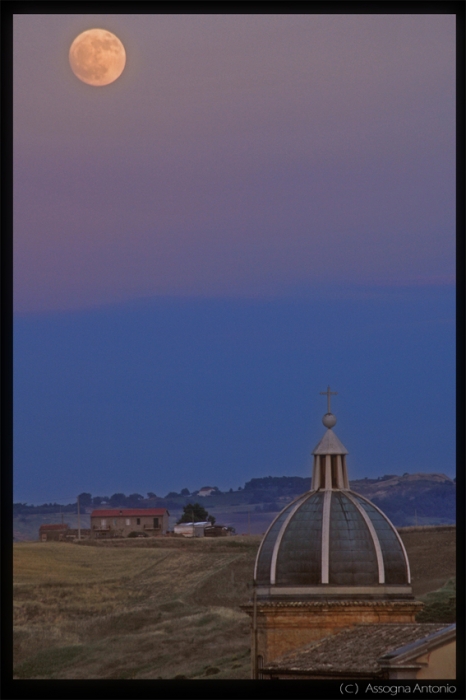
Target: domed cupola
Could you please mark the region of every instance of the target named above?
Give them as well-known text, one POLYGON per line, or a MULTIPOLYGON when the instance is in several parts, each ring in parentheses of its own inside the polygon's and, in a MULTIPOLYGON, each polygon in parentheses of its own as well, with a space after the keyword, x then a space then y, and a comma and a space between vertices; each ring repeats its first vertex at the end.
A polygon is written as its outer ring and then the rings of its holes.
POLYGON ((284 508, 271 524, 264 537, 257 556, 254 575, 257 594, 260 598, 278 597, 282 599, 324 596, 351 597, 364 595, 386 598, 412 596, 409 563, 403 543, 396 529, 380 509, 364 497, 352 491, 349 485, 346 461, 347 451, 333 431, 337 420, 330 410, 330 398, 333 393, 327 388, 328 409, 322 420, 327 430, 313 452, 314 460, 311 491, 301 495, 284 508))

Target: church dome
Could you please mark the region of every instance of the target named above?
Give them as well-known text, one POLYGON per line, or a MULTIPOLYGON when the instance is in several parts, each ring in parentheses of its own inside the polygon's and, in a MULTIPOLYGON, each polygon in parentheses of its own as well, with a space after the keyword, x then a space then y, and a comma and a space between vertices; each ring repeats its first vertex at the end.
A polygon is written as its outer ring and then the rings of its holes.
MULTIPOLYGON (((301 495, 284 508, 271 524, 264 537, 258 552, 255 569, 255 582, 259 596, 285 596, 358 595, 362 594, 388 596, 411 595, 409 563, 403 543, 396 529, 380 509, 366 498, 350 490, 346 467, 347 451, 329 426, 326 432, 314 451, 314 470, 311 490, 301 495)), ((329 410, 324 417, 324 426, 335 425, 336 420, 329 410)))

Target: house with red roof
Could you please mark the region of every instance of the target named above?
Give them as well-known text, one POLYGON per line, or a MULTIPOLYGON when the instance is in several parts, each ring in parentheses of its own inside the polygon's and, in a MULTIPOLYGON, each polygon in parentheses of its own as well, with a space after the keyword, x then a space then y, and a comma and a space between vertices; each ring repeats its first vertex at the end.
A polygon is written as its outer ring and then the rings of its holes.
POLYGON ((39 541, 64 541, 69 528, 68 524, 61 523, 59 524, 42 524, 39 528, 39 541))
POLYGON ((91 525, 91 538, 100 538, 149 536, 153 537, 167 534, 169 526, 169 513, 167 509, 161 508, 145 508, 141 509, 127 508, 93 510, 90 515, 91 525))

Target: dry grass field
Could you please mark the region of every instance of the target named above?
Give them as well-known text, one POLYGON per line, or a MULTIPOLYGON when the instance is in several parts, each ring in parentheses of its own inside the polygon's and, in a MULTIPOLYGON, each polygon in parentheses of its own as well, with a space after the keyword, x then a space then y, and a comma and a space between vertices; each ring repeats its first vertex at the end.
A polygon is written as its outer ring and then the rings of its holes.
MULTIPOLYGON (((28 542, 14 543, 14 673, 16 678, 95 679, 148 679, 185 677, 191 679, 249 678, 250 668, 249 617, 238 607, 249 600, 254 560, 261 536, 236 537, 214 539, 190 539, 167 538, 77 544, 28 542)), ((455 575, 455 528, 423 528, 402 533, 411 563, 415 594, 419 596, 438 589, 455 575)))
POLYGON ((443 526, 409 527, 399 529, 409 557, 414 595, 420 596, 439 589, 452 577, 456 576, 456 527, 448 525, 443 526))
POLYGON ((193 678, 248 678, 250 666, 249 649, 249 619, 238 607, 249 598, 248 583, 252 577, 253 563, 260 537, 233 537, 207 540, 128 540, 91 546, 61 543, 19 543, 14 545, 14 673, 17 678, 171 678, 178 676, 193 678))

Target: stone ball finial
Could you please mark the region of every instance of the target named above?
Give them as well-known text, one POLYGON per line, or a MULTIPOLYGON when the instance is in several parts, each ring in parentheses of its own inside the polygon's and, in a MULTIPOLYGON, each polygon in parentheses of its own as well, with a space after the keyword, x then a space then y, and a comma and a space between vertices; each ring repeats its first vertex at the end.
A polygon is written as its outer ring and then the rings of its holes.
POLYGON ((323 417, 322 420, 323 424, 326 428, 330 429, 334 427, 337 421, 337 420, 334 414, 330 413, 326 413, 323 417))

